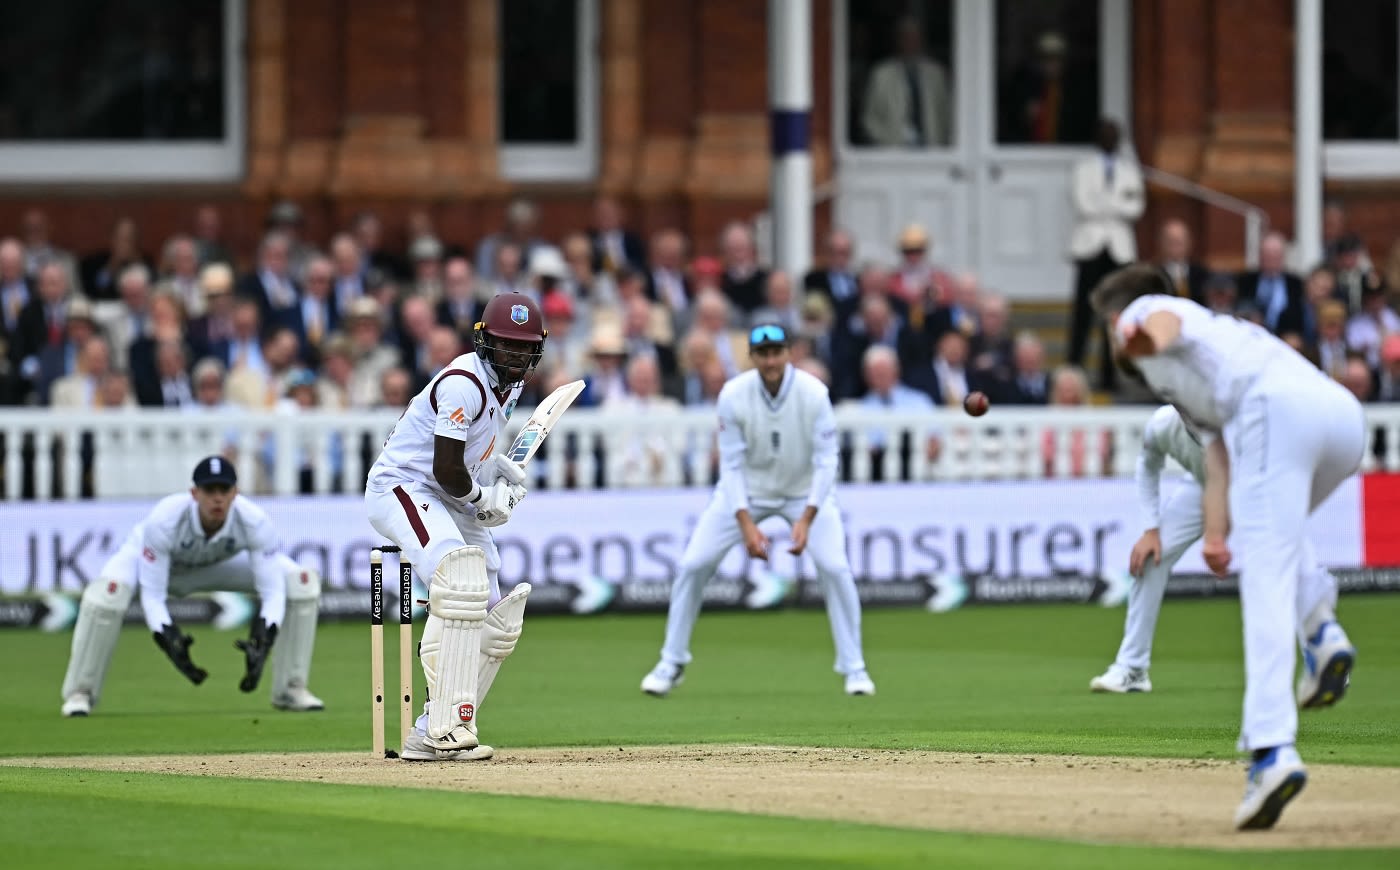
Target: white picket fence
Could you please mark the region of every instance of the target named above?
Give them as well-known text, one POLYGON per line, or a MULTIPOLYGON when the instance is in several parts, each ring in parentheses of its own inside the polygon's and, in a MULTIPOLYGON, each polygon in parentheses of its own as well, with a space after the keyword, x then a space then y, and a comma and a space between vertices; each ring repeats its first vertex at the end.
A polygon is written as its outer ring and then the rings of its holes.
MULTIPOLYGON (((391 412, 309 412, 296 415, 241 413, 188 414, 146 409, 117 412, 64 412, 42 409, 7 409, 0 413, 0 466, 5 500, 156 497, 188 487, 191 469, 204 456, 228 451, 237 459, 245 491, 283 495, 357 491, 398 415, 391 412)), ((943 409, 932 414, 878 413, 850 405, 836 409, 844 446, 844 479, 865 483, 876 478, 871 442, 909 446, 902 461, 887 456, 882 480, 980 480, 1131 476, 1151 406, 1058 409, 998 407, 982 419, 943 409), (930 437, 939 437, 942 449, 936 461, 930 461, 924 447, 930 437), (1084 448, 1077 461, 1073 446, 1076 431, 1084 448), (1053 432, 1053 446, 1046 454, 1047 432, 1053 432)), ((536 471, 537 484, 552 488, 708 486, 712 483, 714 414, 705 408, 636 416, 574 408, 561 420, 536 471)), ((1371 444, 1366 453, 1365 470, 1400 471, 1400 405, 1368 406, 1371 444)), ((508 436, 528 418, 529 408, 515 412, 508 436)))

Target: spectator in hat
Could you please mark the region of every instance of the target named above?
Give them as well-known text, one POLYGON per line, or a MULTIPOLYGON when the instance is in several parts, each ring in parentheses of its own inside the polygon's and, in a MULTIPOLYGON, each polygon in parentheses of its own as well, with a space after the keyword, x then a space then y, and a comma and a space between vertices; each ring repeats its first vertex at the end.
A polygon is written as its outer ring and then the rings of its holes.
POLYGON ((899 263, 894 272, 890 287, 904 305, 922 308, 927 300, 931 307, 948 305, 951 301, 951 285, 946 275, 942 274, 929 257, 932 241, 927 231, 922 225, 915 223, 906 226, 901 232, 897 240, 899 263))
POLYGON ((226 263, 218 262, 203 266, 199 276, 203 314, 190 319, 186 331, 193 355, 196 359, 211 356, 221 359, 227 367, 230 360, 230 344, 235 335, 234 320, 234 273, 226 263))
POLYGON ((578 400, 582 406, 600 407, 614 397, 624 395, 626 391, 624 368, 626 357, 626 348, 624 336, 620 327, 613 324, 601 324, 596 326, 590 339, 589 348, 591 362, 588 372, 584 377, 585 387, 578 400))
POLYGON ((1318 325, 1319 337, 1316 349, 1319 367, 1334 380, 1340 381, 1345 367, 1348 350, 1345 339, 1346 315, 1346 308, 1343 303, 1329 299, 1318 308, 1318 325))
POLYGON ((1021 64, 998 89, 999 114, 997 140, 1002 143, 1083 144, 1092 142, 1098 105, 1092 57, 1080 62, 1071 54, 1069 44, 1059 32, 1047 31, 1038 35, 1029 61, 1021 64))
POLYGON ((69 303, 64 327, 65 339, 61 344, 44 346, 38 353, 38 368, 34 383, 37 398, 40 405, 48 405, 51 387, 58 379, 76 372, 80 350, 88 340, 98 334, 98 328, 92 313, 91 304, 84 298, 75 298, 69 303))
POLYGON ((577 377, 587 370, 589 362, 588 334, 579 330, 576 315, 577 305, 565 292, 555 292, 546 297, 541 307, 549 334, 540 368, 550 372, 562 372, 577 377))
POLYGON ((344 321, 354 360, 354 366, 350 384, 350 400, 353 407, 372 407, 379 403, 381 396, 380 380, 384 372, 399 365, 399 357, 394 349, 383 344, 384 329, 380 304, 374 298, 362 298, 354 301, 349 308, 344 321))

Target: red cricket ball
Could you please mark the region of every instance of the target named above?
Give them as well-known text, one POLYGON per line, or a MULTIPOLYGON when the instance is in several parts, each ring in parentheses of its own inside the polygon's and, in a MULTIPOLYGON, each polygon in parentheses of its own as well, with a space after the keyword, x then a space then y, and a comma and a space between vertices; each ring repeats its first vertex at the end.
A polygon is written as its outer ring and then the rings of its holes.
POLYGON ((973 391, 964 399, 963 406, 965 411, 970 415, 975 417, 979 417, 985 414, 989 410, 990 402, 986 394, 979 391, 973 391))

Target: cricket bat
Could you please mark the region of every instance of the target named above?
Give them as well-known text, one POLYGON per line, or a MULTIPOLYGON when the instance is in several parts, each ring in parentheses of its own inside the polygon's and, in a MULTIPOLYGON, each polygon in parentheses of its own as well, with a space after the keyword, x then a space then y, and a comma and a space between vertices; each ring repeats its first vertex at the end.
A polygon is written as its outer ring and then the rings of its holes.
POLYGON ((585 388, 584 380, 577 380, 560 387, 539 403, 517 436, 506 454, 517 466, 524 468, 534 456, 559 418, 573 403, 585 388))

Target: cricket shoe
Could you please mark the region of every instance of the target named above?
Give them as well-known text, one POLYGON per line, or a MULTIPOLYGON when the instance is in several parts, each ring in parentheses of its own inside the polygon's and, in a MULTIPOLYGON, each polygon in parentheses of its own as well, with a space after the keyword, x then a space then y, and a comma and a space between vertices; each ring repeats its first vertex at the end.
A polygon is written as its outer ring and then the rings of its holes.
POLYGON ((876 686, 865 670, 861 670, 846 675, 844 687, 845 693, 852 696, 868 696, 876 694, 876 686))
POLYGON ((1245 794, 1235 814, 1235 826, 1241 830, 1261 830, 1273 827, 1285 807, 1307 784, 1307 771, 1294 746, 1290 744, 1269 749, 1264 755, 1252 763, 1248 772, 1245 794))
POLYGON ((1114 663, 1104 673, 1092 679, 1090 683, 1091 691, 1123 694, 1139 692, 1145 693, 1153 691, 1147 668, 1128 668, 1114 663))
POLYGON ((641 689, 644 693, 658 697, 665 697, 675 687, 683 682, 685 666, 673 664, 661 661, 642 679, 641 689))
POLYGON ((1349 685, 1349 679, 1356 657, 1356 650, 1339 624, 1334 621, 1323 622, 1314 634, 1306 639, 1303 652, 1304 670, 1296 689, 1297 702, 1301 708, 1315 709, 1331 706, 1343 697, 1349 685))
POLYGON ((91 714, 92 705, 91 696, 86 692, 76 692, 64 699, 61 709, 63 717, 85 717, 91 714))
POLYGON ((492 759, 495 750, 489 746, 479 744, 471 749, 451 751, 433 749, 426 741, 426 734, 415 726, 404 739, 400 758, 407 761, 479 761, 492 759))
POLYGON ((295 712, 322 711, 325 707, 324 702, 301 686, 290 686, 273 697, 272 704, 276 709, 295 712))

